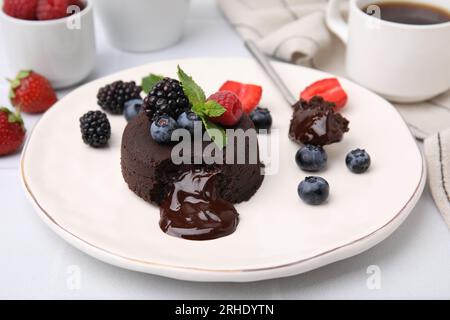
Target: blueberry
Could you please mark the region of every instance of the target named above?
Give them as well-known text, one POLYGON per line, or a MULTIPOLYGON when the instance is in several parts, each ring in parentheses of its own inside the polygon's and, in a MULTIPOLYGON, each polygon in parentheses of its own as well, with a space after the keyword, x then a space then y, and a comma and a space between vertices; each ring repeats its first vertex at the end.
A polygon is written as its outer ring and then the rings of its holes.
POLYGON ((320 146, 309 145, 305 145, 305 146, 299 149, 296 154, 295 159, 297 164, 302 170, 312 172, 316 172, 322 170, 326 167, 327 159, 327 155, 324 149, 320 146))
POLYGON ((167 144, 171 142, 171 136, 173 131, 177 129, 177 122, 172 118, 166 115, 162 115, 155 120, 152 124, 150 130, 152 138, 157 142, 161 144, 167 144))
POLYGON ((126 102, 125 101, 124 108, 124 115, 126 119, 128 122, 130 121, 137 116, 140 111, 143 104, 143 101, 140 99, 133 99, 126 102))
POLYGON ((346 159, 346 164, 350 171, 351 171, 358 174, 366 172, 370 166, 371 162, 371 159, 368 153, 363 149, 355 149, 347 154, 346 159))
POLYGON ((298 192, 299 196, 302 200, 308 204, 313 205, 319 205, 323 203, 328 199, 329 193, 329 186, 328 182, 324 179, 320 177, 310 176, 312 177, 306 177, 305 180, 300 183, 298 187, 298 192))
POLYGON ((201 124, 201 121, 199 117, 195 113, 191 111, 186 111, 188 112, 184 112, 178 117, 177 122, 179 128, 182 128, 188 130, 192 133, 194 132, 195 124, 198 120, 201 124))
POLYGON ((257 107, 255 110, 250 113, 250 118, 253 122, 255 126, 255 127, 258 131, 263 130, 263 129, 268 130, 271 128, 272 124, 272 118, 269 110, 266 108, 257 107))

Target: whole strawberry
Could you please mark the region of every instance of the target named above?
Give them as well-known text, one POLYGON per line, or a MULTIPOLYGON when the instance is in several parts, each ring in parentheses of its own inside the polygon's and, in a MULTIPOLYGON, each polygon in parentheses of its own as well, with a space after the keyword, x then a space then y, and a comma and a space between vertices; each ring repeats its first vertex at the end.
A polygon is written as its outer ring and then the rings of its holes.
POLYGON ((32 20, 36 20, 36 13, 38 0, 5 0, 3 4, 3 11, 8 15, 19 19, 32 20))
POLYGON ((79 5, 82 10, 83 5, 80 1, 76 0, 38 0, 37 11, 37 18, 40 20, 48 20, 64 18, 70 14, 68 11, 68 7, 72 5, 79 5))
POLYGON ((15 79, 10 81, 11 85, 10 96, 11 103, 22 111, 28 113, 40 113, 45 111, 51 107, 57 100, 56 95, 49 81, 41 75, 32 71, 20 71, 15 79))
POLYGON ((8 108, 0 107, 0 156, 11 154, 15 152, 20 148, 23 143, 25 136, 25 130, 22 118, 19 113, 12 113, 8 108))

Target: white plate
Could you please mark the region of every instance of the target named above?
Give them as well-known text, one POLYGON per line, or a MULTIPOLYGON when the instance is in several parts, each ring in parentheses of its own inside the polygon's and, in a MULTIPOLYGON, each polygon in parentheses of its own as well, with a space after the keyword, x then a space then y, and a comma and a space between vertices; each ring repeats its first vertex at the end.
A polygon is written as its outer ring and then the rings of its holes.
MULTIPOLYGON (((297 185, 307 175, 296 167, 294 156, 298 146, 287 139, 287 132, 292 110, 284 101, 270 81, 251 59, 196 59, 159 62, 125 71, 87 84, 69 94, 43 116, 35 128, 23 153, 21 171, 25 189, 41 218, 59 235, 81 250, 105 262, 129 269, 181 279, 197 281, 252 281, 294 275, 358 254, 383 240, 401 224, 417 202, 424 187, 425 177, 423 158, 407 127, 395 109, 386 100, 343 78, 342 83, 349 95, 349 102, 343 113, 350 121, 350 131, 341 142, 327 148, 329 159, 328 169, 320 174, 330 182, 331 194, 328 204, 315 207, 302 203, 297 196, 297 185), (275 128, 280 130, 280 170, 278 174, 266 177, 262 186, 255 196, 248 202, 237 205, 240 216, 240 223, 235 233, 230 236, 210 241, 189 241, 168 236, 158 228, 159 209, 143 201, 128 189, 121 175, 120 160, 121 135, 126 123, 122 116, 109 116, 113 130, 109 148, 101 150, 92 149, 83 144, 80 136, 78 119, 85 111, 96 109, 96 92, 102 86, 117 79, 138 81, 150 72, 174 77, 178 63, 202 85, 207 93, 212 93, 226 80, 230 79, 261 84, 264 88, 263 104, 271 109, 275 128), (372 157, 372 167, 366 174, 356 175, 349 172, 344 163, 345 153, 357 147, 366 148, 372 157)), ((276 62, 275 66, 295 94, 314 81, 331 75, 314 70, 276 62)))

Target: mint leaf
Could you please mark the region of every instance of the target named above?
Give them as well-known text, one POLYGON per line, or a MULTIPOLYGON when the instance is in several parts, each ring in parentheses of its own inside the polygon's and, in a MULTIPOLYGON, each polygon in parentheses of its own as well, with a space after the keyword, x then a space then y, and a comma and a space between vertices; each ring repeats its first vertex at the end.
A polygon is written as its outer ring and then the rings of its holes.
POLYGON ((196 105, 193 105, 191 109, 197 116, 201 118, 205 116, 204 111, 204 104, 200 104, 196 105))
POLYGON ((205 94, 201 87, 196 84, 192 78, 188 75, 178 66, 178 70, 177 74, 180 81, 182 85, 183 89, 184 92, 192 106, 200 106, 204 104, 206 99, 205 94))
POLYGON ((164 77, 160 75, 152 74, 151 74, 148 76, 143 78, 142 81, 142 87, 143 91, 147 94, 151 91, 155 84, 162 80, 164 77))
POLYGON ((192 106, 190 109, 200 117, 208 134, 217 146, 222 150, 227 143, 227 137, 224 129, 208 120, 208 117, 217 117, 221 115, 226 111, 224 107, 214 101, 206 101, 206 97, 204 92, 198 84, 178 66, 178 70, 177 72, 179 80, 182 84, 183 90, 189 101, 192 106))
POLYGON ((208 134, 217 146, 221 149, 222 149, 226 146, 227 142, 227 138, 225 130, 221 127, 213 123, 207 119, 203 117, 202 116, 202 120, 205 128, 208 134))
POLYGON ((218 117, 222 115, 222 114, 226 112, 226 109, 221 105, 215 101, 211 100, 209 100, 204 104, 203 113, 209 117, 218 117))

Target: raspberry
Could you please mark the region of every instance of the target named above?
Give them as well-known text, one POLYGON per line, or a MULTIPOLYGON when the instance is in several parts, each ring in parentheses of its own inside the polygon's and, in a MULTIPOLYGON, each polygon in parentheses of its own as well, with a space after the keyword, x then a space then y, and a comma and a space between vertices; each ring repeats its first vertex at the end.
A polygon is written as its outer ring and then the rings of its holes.
POLYGON ((232 126, 236 124, 240 119, 243 113, 243 109, 241 101, 235 93, 228 91, 220 91, 208 97, 208 100, 213 100, 224 107, 226 110, 222 115, 218 117, 213 117, 209 119, 216 123, 226 126, 232 126))
POLYGON ((37 11, 37 18, 40 20, 47 20, 58 19, 66 17, 70 14, 67 11, 68 7, 72 5, 76 5, 80 6, 80 1, 74 0, 38 0, 37 11))
POLYGON ((19 19, 32 20, 36 20, 36 12, 38 0, 5 0, 3 6, 3 11, 8 15, 19 19))

